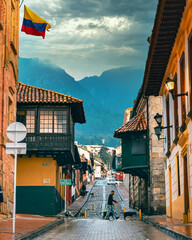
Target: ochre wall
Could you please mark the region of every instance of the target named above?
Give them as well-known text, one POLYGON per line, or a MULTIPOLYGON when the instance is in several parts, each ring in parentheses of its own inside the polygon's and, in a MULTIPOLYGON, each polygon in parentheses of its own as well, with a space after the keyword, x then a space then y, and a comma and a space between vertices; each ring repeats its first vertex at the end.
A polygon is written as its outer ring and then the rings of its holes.
POLYGON ((23 156, 22 158, 18 158, 17 173, 17 186, 47 186, 45 185, 51 186, 55 186, 56 188, 56 174, 57 162, 51 158, 38 158, 34 156, 33 155, 30 159, 28 156, 23 156), (50 179, 50 184, 44 184, 43 181, 45 179, 50 179), (43 165, 43 163, 50 164, 47 166, 48 165, 43 165))

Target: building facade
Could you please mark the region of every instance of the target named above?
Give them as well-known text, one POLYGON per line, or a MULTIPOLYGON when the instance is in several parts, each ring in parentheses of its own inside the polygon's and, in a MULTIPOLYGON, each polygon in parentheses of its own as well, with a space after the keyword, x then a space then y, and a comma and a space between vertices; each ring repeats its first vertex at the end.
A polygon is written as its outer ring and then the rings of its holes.
POLYGON ((4 202, 1 207, 1 214, 7 216, 11 217, 13 210, 13 190, 14 168, 14 160, 13 156, 6 154, 5 147, 7 140, 6 130, 9 124, 16 120, 16 86, 18 82, 18 68, 19 34, 19 0, 0 0, 0 183, 4 196, 4 202))
POLYGON ((17 92, 17 121, 21 122, 27 127, 27 135, 24 141, 27 145, 27 154, 23 156, 18 156, 17 179, 17 206, 16 213, 46 215, 55 215, 64 209, 64 201, 68 205, 74 200, 75 190, 75 171, 81 169, 82 165, 77 146, 74 145, 74 127, 75 123, 84 123, 85 119, 83 103, 81 100, 66 95, 20 83, 19 82, 17 92), (65 186, 60 184, 60 179, 71 179, 72 185, 66 185, 66 197, 64 194, 65 186))
POLYGON ((122 164, 121 169, 125 174, 125 180, 124 184, 130 184, 125 188, 129 189, 129 195, 130 207, 141 209, 144 213, 152 215, 153 214, 165 214, 165 189, 163 144, 159 144, 158 140, 155 137, 154 130, 155 122, 154 117, 157 110, 162 111, 162 97, 157 97, 151 96, 146 99, 142 88, 138 94, 137 99, 135 103, 129 120, 123 126, 116 130, 114 136, 121 139, 122 149, 122 159, 121 157, 122 164))
MULTIPOLYGON (((156 68, 156 88, 154 94, 160 94, 163 98, 163 118, 164 136, 164 150, 165 171, 166 193, 166 210, 167 216, 179 219, 183 219, 184 223, 192 222, 192 92, 192 0, 188 1, 175 1, 170 6, 169 1, 158 5, 157 13, 152 38, 152 42, 150 48, 157 52, 161 53, 159 46, 164 46, 164 50, 167 57, 162 60, 162 64, 165 67, 161 69, 154 63, 154 67, 156 68), (162 35, 163 33, 168 42, 161 38, 156 38, 155 35, 162 35), (156 28, 155 25, 158 20, 160 28, 156 28), (172 28, 172 34, 168 33, 168 28, 172 28), (174 20, 171 23, 170 17, 174 20), (163 28, 166 24, 167 28, 163 28), (173 10, 175 11, 173 15, 173 10), (162 77, 157 77, 158 75, 162 77)), ((147 56, 153 62, 156 54, 147 56)), ((149 91, 148 79, 146 77, 146 88, 149 91)), ((152 77, 152 66, 150 66, 149 73, 152 77)))

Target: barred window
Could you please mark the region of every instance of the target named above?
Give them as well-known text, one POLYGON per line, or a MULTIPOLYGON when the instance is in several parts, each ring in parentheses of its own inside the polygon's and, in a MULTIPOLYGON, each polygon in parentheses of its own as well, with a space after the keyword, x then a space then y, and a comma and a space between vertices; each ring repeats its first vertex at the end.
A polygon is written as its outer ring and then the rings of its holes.
POLYGON ((65 111, 54 111, 54 133, 67 133, 67 112, 65 111))
POLYGON ((26 114, 26 123, 27 133, 34 133, 35 131, 35 111, 27 111, 26 114))
POLYGON ((40 133, 52 133, 53 125, 53 111, 40 111, 40 133))
POLYGON ((40 133, 67 133, 67 111, 40 111, 40 133))

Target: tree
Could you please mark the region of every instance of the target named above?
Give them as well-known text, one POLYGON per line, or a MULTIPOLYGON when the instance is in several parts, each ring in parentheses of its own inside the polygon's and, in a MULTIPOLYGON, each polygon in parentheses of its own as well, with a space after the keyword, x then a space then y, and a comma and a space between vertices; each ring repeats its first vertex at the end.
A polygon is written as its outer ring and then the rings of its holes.
POLYGON ((100 158, 104 161, 103 162, 109 166, 113 165, 112 164, 112 157, 108 152, 108 148, 103 145, 100 150, 99 154, 100 158))

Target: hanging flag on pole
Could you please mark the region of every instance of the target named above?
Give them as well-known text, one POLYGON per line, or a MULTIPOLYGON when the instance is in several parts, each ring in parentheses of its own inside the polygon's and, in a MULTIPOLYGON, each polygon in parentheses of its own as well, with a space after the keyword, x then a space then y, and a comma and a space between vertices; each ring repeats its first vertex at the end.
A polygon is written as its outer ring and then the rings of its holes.
POLYGON ((44 40, 45 36, 45 32, 47 30, 48 32, 50 27, 51 28, 50 24, 45 20, 32 11, 27 7, 24 4, 24 14, 23 23, 21 31, 25 32, 26 34, 38 36, 42 36, 44 40))

